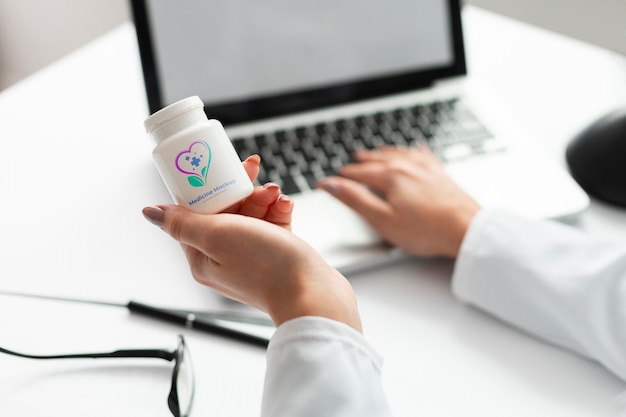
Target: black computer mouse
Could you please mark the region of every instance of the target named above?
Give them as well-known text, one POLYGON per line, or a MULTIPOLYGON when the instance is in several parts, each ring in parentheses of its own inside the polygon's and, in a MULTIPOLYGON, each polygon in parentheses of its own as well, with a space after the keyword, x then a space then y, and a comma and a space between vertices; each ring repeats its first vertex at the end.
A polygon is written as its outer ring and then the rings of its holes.
POLYGON ((571 175, 589 195, 609 203, 626 207, 626 107, 614 111, 593 122, 572 139, 566 150, 566 159, 571 175))

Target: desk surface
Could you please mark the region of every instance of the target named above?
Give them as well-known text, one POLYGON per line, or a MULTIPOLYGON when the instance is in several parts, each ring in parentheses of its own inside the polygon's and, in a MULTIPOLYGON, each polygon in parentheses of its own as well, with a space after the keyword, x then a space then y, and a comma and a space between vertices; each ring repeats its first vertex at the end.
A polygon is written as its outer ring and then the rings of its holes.
MULTIPOLYGON (((239 308, 192 281, 184 258, 176 243, 142 218, 141 207, 171 200, 151 162, 152 145, 141 125, 148 113, 133 28, 128 23, 0 94, 0 183, 3 219, 0 223, 0 289, 125 302, 131 299, 167 306, 199 308, 239 308)), ((351 277, 359 299, 366 335, 386 358, 383 376, 388 396, 398 416, 500 415, 595 416, 626 389, 626 385, 596 364, 546 344, 456 301, 450 293, 451 262, 413 260, 351 277)), ((609 109, 626 103, 626 62, 611 53, 470 7, 463 11, 470 72, 475 81, 505 105, 528 136, 559 163, 563 163, 563 147, 576 131, 609 109)), ((176 333, 185 333, 195 359, 198 387, 194 415, 258 415, 265 363, 264 350, 131 316, 123 309, 0 296, 1 346, 36 353, 103 351, 124 347, 174 347, 176 333)), ((0 415, 134 415, 167 416, 168 364, 140 361, 94 365, 83 362, 44 363, 0 355, 0 415), (78 393, 75 402, 68 408, 68 392, 78 393)), ((626 236, 626 212, 595 201, 578 225, 592 234, 626 236)))

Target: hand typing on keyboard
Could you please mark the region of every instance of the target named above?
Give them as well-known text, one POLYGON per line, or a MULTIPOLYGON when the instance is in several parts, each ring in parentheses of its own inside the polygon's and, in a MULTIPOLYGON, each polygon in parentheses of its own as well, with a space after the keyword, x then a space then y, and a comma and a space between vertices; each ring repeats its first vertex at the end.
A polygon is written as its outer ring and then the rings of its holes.
POLYGON ((479 209, 479 205, 445 174, 443 166, 430 149, 422 146, 415 148, 385 147, 375 151, 360 151, 355 154, 356 162, 347 165, 339 170, 340 176, 329 177, 318 182, 318 186, 325 190, 361 215, 390 243, 412 254, 424 256, 442 255, 454 258, 458 253, 462 240, 471 220, 479 209))

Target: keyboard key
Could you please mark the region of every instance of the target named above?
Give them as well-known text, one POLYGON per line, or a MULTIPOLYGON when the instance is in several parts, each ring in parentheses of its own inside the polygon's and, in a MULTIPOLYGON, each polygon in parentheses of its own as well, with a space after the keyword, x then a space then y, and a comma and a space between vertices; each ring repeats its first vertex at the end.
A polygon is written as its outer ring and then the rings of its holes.
POLYGON ((255 135, 254 140, 255 143, 258 149, 259 148, 260 149, 266 146, 268 142, 267 143, 267 139, 266 135, 262 134, 260 135, 255 135))
POLYGON ((289 175, 282 175, 278 183, 281 187, 282 193, 287 194, 294 194, 300 192, 300 188, 294 180, 293 176, 289 175))
POLYGON ((321 178, 313 172, 311 171, 304 171, 303 173, 303 177, 307 184, 310 189, 315 189, 316 187, 317 180, 321 178))

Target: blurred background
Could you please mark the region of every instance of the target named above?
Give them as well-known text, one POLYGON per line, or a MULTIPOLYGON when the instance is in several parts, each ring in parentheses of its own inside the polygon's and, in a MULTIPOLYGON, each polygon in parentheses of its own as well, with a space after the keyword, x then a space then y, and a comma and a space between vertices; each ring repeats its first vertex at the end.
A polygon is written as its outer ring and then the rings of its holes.
MULTIPOLYGON (((7 87, 94 39, 131 18, 129 0, 0 0, 0 90, 7 87)), ((603 28, 611 26, 601 24, 612 16, 603 16, 598 12, 606 3, 621 2, 625 0, 524 0, 465 0, 464 2, 504 14, 575 37, 605 44, 603 28), (596 25, 594 15, 600 23, 596 25)), ((618 40, 626 44, 626 32, 618 40)), ((622 19, 622 15, 614 15, 614 19, 622 19)))
POLYGON ((0 0, 0 90, 7 87, 94 39, 125 21, 130 20, 130 9, 126 0, 0 0))

